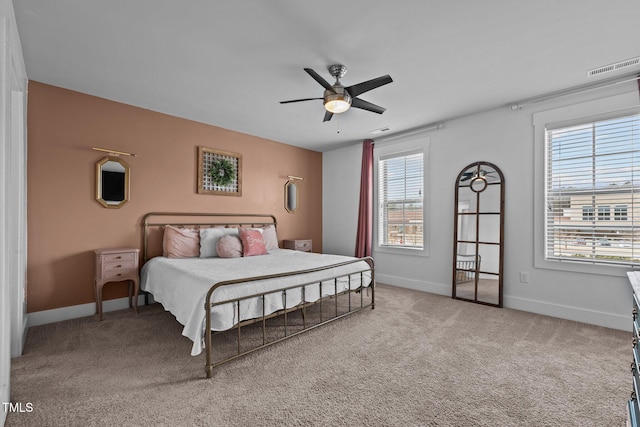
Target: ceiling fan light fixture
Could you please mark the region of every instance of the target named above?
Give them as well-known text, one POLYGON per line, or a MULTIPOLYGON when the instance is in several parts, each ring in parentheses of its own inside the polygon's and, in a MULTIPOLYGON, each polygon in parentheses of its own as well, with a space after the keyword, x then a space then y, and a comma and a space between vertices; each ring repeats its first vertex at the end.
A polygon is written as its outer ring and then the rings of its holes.
POLYGON ((332 113, 342 113, 346 111, 351 107, 352 99, 350 95, 346 93, 341 93, 329 94, 325 96, 324 101, 324 105, 326 110, 332 113))
POLYGON ((335 64, 330 66, 328 69, 331 75, 336 78, 336 82, 332 85, 311 68, 304 68, 304 71, 308 74, 325 89, 324 94, 322 98, 311 98, 297 99, 286 101, 280 101, 281 104, 287 104, 297 102, 316 100, 323 100, 323 104, 326 110, 323 122, 330 121, 334 113, 342 113, 348 111, 351 107, 376 113, 381 115, 386 109, 359 98, 359 95, 379 87, 394 82, 389 75, 383 76, 346 87, 340 83, 340 78, 344 76, 347 70, 344 65, 335 64))

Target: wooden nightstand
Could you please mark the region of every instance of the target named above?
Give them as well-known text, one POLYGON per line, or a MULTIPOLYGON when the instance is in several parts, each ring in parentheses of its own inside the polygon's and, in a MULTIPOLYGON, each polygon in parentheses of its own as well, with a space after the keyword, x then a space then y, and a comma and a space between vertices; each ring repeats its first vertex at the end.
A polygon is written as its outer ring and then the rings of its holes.
POLYGON ((102 302, 102 289, 105 284, 109 282, 129 281, 129 307, 133 307, 137 314, 137 305, 139 290, 139 280, 138 269, 139 249, 125 248, 95 249, 95 281, 96 303, 96 309, 99 321, 103 319, 102 302), (132 304, 132 284, 134 289, 133 296, 133 306, 132 304))
POLYGON ((310 239, 303 240, 299 239, 294 240, 283 240, 284 249, 291 249, 306 252, 312 252, 312 240, 310 239))

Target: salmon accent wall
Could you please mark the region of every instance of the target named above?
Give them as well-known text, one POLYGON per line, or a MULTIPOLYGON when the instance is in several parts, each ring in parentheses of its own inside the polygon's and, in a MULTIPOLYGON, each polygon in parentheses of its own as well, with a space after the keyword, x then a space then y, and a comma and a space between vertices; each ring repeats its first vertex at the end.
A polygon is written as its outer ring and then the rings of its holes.
MULTIPOLYGON (((278 217, 278 239, 313 239, 314 251, 322 251, 322 154, 284 144, 31 81, 28 94, 28 178, 28 238, 27 295, 28 312, 33 312, 94 302, 94 249, 113 247, 141 247, 140 223, 144 214, 154 211, 185 212, 270 213, 278 217), (197 146, 242 153, 242 197, 197 194, 197 146), (134 153, 139 157, 122 157, 131 168, 130 201, 119 209, 105 209, 95 199, 95 163, 106 155, 90 149, 95 146, 134 153), (300 184, 300 207, 294 215, 284 209, 284 186, 287 174, 306 178, 300 184)), ((127 285, 114 283, 104 286, 104 300, 127 296, 127 285)))

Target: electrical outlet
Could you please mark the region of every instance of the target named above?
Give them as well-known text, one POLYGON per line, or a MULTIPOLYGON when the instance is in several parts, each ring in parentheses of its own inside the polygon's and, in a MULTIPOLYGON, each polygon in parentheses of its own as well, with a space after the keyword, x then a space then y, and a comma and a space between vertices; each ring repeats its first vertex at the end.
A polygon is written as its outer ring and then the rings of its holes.
POLYGON ((523 271, 521 272, 520 273, 520 282, 523 283, 528 283, 529 281, 529 272, 523 271))

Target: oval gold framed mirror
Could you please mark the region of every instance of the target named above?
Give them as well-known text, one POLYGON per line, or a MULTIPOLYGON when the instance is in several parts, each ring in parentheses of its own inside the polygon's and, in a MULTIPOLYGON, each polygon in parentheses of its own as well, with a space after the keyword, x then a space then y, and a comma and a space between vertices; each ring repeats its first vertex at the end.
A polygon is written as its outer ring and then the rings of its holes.
POLYGON ((130 173, 129 166, 122 159, 115 157, 105 157, 96 163, 96 201, 106 208, 121 208, 129 199, 129 187, 130 173))
POLYGON ((287 212, 291 213, 295 213, 298 208, 299 203, 298 196, 298 188, 296 182, 290 180, 290 181, 286 182, 285 187, 285 208, 287 212))

